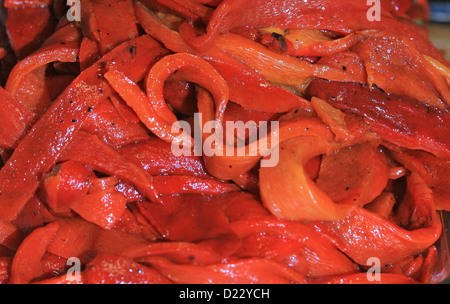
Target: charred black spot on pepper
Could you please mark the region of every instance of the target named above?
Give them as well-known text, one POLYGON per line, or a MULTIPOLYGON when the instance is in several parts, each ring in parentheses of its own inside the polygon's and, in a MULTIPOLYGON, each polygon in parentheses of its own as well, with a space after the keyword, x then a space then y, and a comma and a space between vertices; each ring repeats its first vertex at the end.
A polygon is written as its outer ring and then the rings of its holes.
POLYGON ((75 119, 70 120, 74 123, 79 122, 77 121, 79 120, 75 119))
POLYGON ((136 54, 137 48, 138 47, 133 45, 129 47, 129 51, 132 56, 134 57, 136 54))
POLYGON ((284 36, 281 35, 277 33, 272 33, 272 36, 279 42, 281 51, 283 52, 287 52, 288 48, 287 49, 287 44, 285 39, 284 36))

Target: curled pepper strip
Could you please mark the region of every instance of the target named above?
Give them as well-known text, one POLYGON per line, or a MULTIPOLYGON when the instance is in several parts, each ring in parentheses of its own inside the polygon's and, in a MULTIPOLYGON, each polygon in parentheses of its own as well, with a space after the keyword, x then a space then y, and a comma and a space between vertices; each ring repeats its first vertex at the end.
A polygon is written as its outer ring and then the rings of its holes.
POLYGON ((169 142, 175 142, 187 144, 193 148, 193 141, 188 133, 172 133, 172 127, 178 120, 168 107, 164 98, 164 83, 170 76, 176 72, 177 79, 196 83, 209 90, 213 94, 216 108, 215 113, 215 118, 218 122, 222 122, 225 109, 228 102, 228 88, 225 84, 221 76, 206 62, 202 59, 189 54, 177 54, 167 56, 160 60, 151 70, 147 77, 146 87, 147 95, 144 94, 137 85, 131 82, 117 71, 110 71, 105 74, 105 77, 116 90, 152 132, 159 137, 169 142))
POLYGON ((310 136, 303 136, 281 143, 280 148, 280 160, 277 166, 272 168, 261 168, 260 173, 260 193, 265 206, 277 217, 286 219, 299 221, 324 220, 333 220, 345 217, 356 205, 353 201, 337 205, 331 198, 318 188, 304 170, 304 164, 313 157, 330 152, 332 149, 332 143, 310 136), (288 193, 284 191, 280 192, 281 189, 289 189, 288 193), (279 179, 280 173, 284 179, 279 179), (274 179, 275 176, 279 177, 274 179))
POLYGON ((24 59, 14 67, 9 76, 5 88, 10 94, 15 95, 19 87, 24 76, 28 74, 39 67, 55 61, 66 62, 76 62, 78 57, 79 45, 76 41, 68 44, 60 44, 52 45, 37 51, 24 59))
POLYGON ((152 102, 152 106, 165 121, 169 123, 173 123, 177 120, 174 115, 168 108, 164 100, 163 93, 163 83, 172 75, 178 80, 193 82, 208 90, 213 97, 215 105, 215 118, 219 123, 223 123, 223 117, 229 98, 229 92, 228 87, 220 74, 216 72, 212 66, 201 58, 188 54, 179 53, 167 56, 154 65, 147 77, 146 86, 147 96, 152 102))
MULTIPOLYGON (((232 147, 224 143, 223 150, 230 149, 234 151, 231 155, 227 153, 214 153, 211 155, 204 155, 203 159, 206 167, 209 173, 217 178, 227 180, 237 178, 241 175, 249 171, 258 164, 265 155, 270 154, 270 150, 278 148, 277 144, 293 137, 304 135, 314 135, 331 140, 334 136, 327 126, 315 117, 305 117, 300 111, 293 111, 284 116, 284 118, 280 118, 280 123, 278 128, 268 129, 267 134, 253 142, 248 143, 244 150, 249 152, 244 156, 238 156, 240 155, 237 147, 232 147), (299 112, 299 115, 294 113, 299 112)), ((204 116, 204 122, 209 121, 213 119, 213 107, 211 97, 207 92, 200 90, 198 95, 199 101, 199 110, 204 116)), ((216 136, 205 132, 205 128, 202 128, 203 132, 203 145, 210 136, 216 136)))

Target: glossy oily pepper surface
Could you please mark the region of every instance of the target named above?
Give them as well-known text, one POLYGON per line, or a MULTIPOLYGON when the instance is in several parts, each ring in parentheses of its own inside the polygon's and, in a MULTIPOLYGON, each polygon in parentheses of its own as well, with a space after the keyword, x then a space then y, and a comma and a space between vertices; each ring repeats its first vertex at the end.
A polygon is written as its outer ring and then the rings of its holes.
POLYGON ((370 22, 366 1, 195 0, 87 0, 70 10, 61 0, 6 0, 2 7, 6 17, 0 31, 0 284, 265 284, 440 283, 449 276, 450 266, 443 220, 450 209, 450 66, 428 38, 426 28, 428 5, 426 1, 382 1, 379 11, 383 22, 370 22), (375 281, 369 274, 375 260, 379 276, 375 281), (69 266, 76 262, 76 272, 69 266))

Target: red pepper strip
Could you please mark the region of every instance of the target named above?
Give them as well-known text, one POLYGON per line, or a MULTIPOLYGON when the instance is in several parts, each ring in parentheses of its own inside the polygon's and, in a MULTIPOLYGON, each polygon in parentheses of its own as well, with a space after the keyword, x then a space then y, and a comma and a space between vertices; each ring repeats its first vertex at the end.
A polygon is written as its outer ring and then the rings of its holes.
POLYGON ((185 242, 157 242, 138 247, 132 248, 123 253, 124 256, 132 258, 141 263, 145 263, 147 257, 160 256, 168 258, 175 263, 180 264, 189 264, 206 265, 220 263, 225 258, 221 252, 217 252, 211 249, 197 244, 185 242))
POLYGON ((26 133, 29 127, 29 125, 35 118, 35 114, 25 107, 13 97, 12 97, 10 93, 1 87, 0 88, 0 122, 1 120, 0 129, 0 147, 11 149, 15 148, 19 142, 26 133))
POLYGON ((360 56, 353 52, 344 52, 336 54, 320 58, 316 63, 322 65, 346 71, 352 75, 356 79, 364 79, 363 83, 367 82, 367 78, 368 78, 365 66, 363 61, 360 56))
POLYGON ((196 0, 197 3, 200 3, 206 5, 210 7, 214 7, 214 8, 218 6, 223 0, 196 0))
POLYGON ((233 182, 237 185, 243 190, 248 192, 252 194, 256 194, 259 193, 259 178, 258 174, 250 171, 244 173, 237 177, 233 179, 233 182))
POLYGON ((41 188, 40 194, 54 214, 60 216, 71 215, 71 202, 87 193, 92 180, 96 179, 96 175, 92 170, 81 164, 73 161, 68 161, 61 164, 56 165, 48 175, 44 177, 41 188))
POLYGON ((430 8, 429 1, 427 0, 416 0, 411 5, 405 13, 406 16, 411 19, 418 20, 422 21, 424 24, 428 24, 429 19, 430 15, 430 8))
POLYGON ((225 213, 231 223, 238 221, 252 220, 255 219, 267 218, 270 214, 268 210, 264 208, 260 200, 258 200, 256 196, 245 192, 232 192, 224 195, 218 198, 217 203, 221 206, 225 213))
POLYGON ((390 192, 384 192, 372 202, 364 207, 366 208, 366 209, 383 217, 387 219, 389 219, 390 216, 394 206, 396 202, 395 196, 390 192))
POLYGON ((215 179, 207 178, 202 178, 191 176, 154 176, 153 178, 155 186, 155 190, 161 195, 184 194, 196 194, 194 193, 209 195, 217 195, 225 193, 230 192, 238 191, 239 189, 236 185, 229 183, 219 181, 215 179))
POLYGON ((290 57, 271 51, 264 45, 234 34, 229 33, 217 38, 216 46, 258 72, 267 80, 275 83, 291 85, 299 85, 307 83, 311 77, 316 77, 339 81, 364 83, 366 79, 355 78, 356 75, 341 69, 335 69, 325 65, 317 64, 312 64, 307 61, 294 57, 290 57))
POLYGON ((0 220, 0 245, 7 247, 11 249, 15 249, 19 246, 23 239, 23 237, 22 233, 14 223, 8 221, 2 220, 0 220))
POLYGON ((426 152, 420 151, 402 151, 404 152, 391 151, 392 156, 409 170, 418 174, 424 179, 426 183, 433 191, 433 195, 435 202, 435 206, 437 210, 445 210, 450 211, 450 202, 448 198, 450 197, 450 189, 449 185, 450 181, 450 165, 448 161, 446 161, 426 152))
POLYGON ((68 269, 70 268, 67 263, 67 259, 63 258, 60 257, 47 252, 48 253, 45 253, 41 261, 43 273, 45 274, 41 277, 57 276, 56 275, 67 274, 68 269))
POLYGON ((289 267, 273 261, 256 258, 204 266, 190 265, 181 265, 175 264, 164 258, 154 257, 146 259, 147 264, 148 263, 162 274, 177 284, 233 284, 237 283, 242 284, 306 284, 307 280, 289 267))
POLYGON ((196 54, 197 52, 188 45, 181 37, 178 32, 175 31, 163 24, 163 19, 157 16, 155 12, 152 11, 140 2, 136 1, 134 6, 136 13, 136 17, 138 21, 143 28, 146 33, 164 44, 165 47, 172 51, 176 53, 187 53, 196 54))
POLYGON ((3 6, 7 8, 13 8, 22 7, 27 6, 25 7, 32 6, 30 7, 42 6, 46 6, 51 5, 53 1, 51 0, 5 0, 3 6))
POLYGON ((389 178, 389 169, 386 156, 380 151, 378 147, 370 143, 363 143, 336 150, 322 157, 321 165, 319 175, 316 181, 316 185, 321 189, 335 202, 339 204, 345 203, 351 201, 356 202, 361 206, 371 202, 382 193, 388 184, 389 178))
MULTIPOLYGON (((173 142, 177 140, 177 134, 173 134, 172 131, 171 124, 161 118, 154 108, 149 99, 137 84, 130 81, 122 72, 115 70, 110 70, 105 74, 105 78, 114 89, 134 111, 149 130, 158 137, 168 142, 173 142)), ((183 137, 184 141, 192 144, 190 136, 186 133, 183 137)))
MULTIPOLYGON (((433 273, 435 273, 436 267, 440 256, 439 251, 436 247, 437 246, 432 246, 427 250, 423 264, 420 270, 419 279, 419 281, 424 283, 427 284, 434 283, 438 283, 438 281, 433 281, 433 273)), ((442 277, 437 279, 438 280, 442 280, 442 277)))
POLYGON ((311 280, 310 283, 317 284, 420 284, 420 282, 406 276, 397 274, 384 273, 380 273, 379 281, 374 279, 371 274, 367 273, 354 273, 356 274, 342 275, 329 277, 325 277, 317 279, 311 280))
POLYGON ((156 201, 158 196, 154 188, 152 177, 140 167, 127 160, 111 147, 93 135, 80 131, 73 139, 72 144, 58 160, 59 161, 71 160, 80 162, 95 170, 124 180, 132 184, 147 198, 156 201))
POLYGON ((83 274, 86 284, 171 284, 171 281, 152 268, 135 262, 131 259, 120 256, 108 254, 99 254, 88 264, 83 274))
POLYGON ((393 217, 404 222, 406 228, 403 228, 384 218, 363 208, 356 208, 343 220, 324 223, 332 230, 331 235, 343 243, 340 249, 358 264, 365 265, 369 263, 369 258, 376 257, 380 259, 381 265, 385 265, 395 263, 410 255, 418 253, 432 245, 438 240, 442 229, 442 225, 435 211, 431 192, 418 175, 413 174, 408 178, 407 195, 400 205, 406 211, 401 214, 397 214, 393 217), (407 210, 414 210, 414 208, 419 208, 418 216, 419 220, 415 219, 416 214, 411 215, 407 210), (421 218, 423 209, 426 212, 425 218, 421 218), (421 223, 420 227, 413 228, 421 223), (410 225, 409 229, 406 225, 410 225))
POLYGON ((336 136, 338 138, 344 140, 350 140, 351 135, 348 129, 347 124, 345 120, 345 113, 335 108, 334 108, 325 101, 315 97, 311 97, 311 104, 318 117, 326 124, 327 124, 336 136))
POLYGON ((13 222, 20 230, 27 234, 35 229, 51 222, 55 221, 55 217, 51 214, 46 204, 45 204, 35 195, 25 206, 22 211, 13 222))
POLYGON ((89 67, 96 62, 101 58, 99 47, 97 42, 88 38, 89 37, 83 37, 83 38, 80 45, 79 56, 80 67, 81 71, 82 71, 89 67))
POLYGON ((188 20, 195 21, 200 19, 206 23, 210 17, 212 13, 212 9, 207 6, 198 3, 194 0, 154 0, 159 4, 164 6, 175 12, 182 17, 188 20))
POLYGON ((117 150, 121 155, 138 166, 141 167, 151 175, 176 175, 195 176, 205 178, 210 177, 206 170, 201 157, 192 155, 193 156, 184 156, 176 157, 171 150, 171 144, 157 138, 151 138, 151 139, 128 145, 117 150))
POLYGON ((287 90, 273 84, 268 81, 261 75, 254 70, 217 48, 213 48, 203 56, 219 73, 225 80, 230 89, 230 100, 240 105, 248 110, 254 110, 275 113, 279 113, 288 112, 296 108, 307 109, 311 108, 307 100, 287 90))
POLYGON ((434 69, 438 70, 442 76, 446 81, 449 88, 450 86, 450 69, 446 66, 440 62, 433 58, 425 55, 423 55, 426 61, 427 60, 434 68, 434 69))
POLYGON ((309 160, 315 156, 328 153, 334 150, 333 144, 319 137, 307 136, 296 137, 280 144, 280 158, 277 166, 269 168, 260 168, 260 194, 265 206, 277 217, 297 221, 331 220, 342 219, 346 217, 352 209, 358 205, 358 201, 347 200, 339 205, 335 202, 322 190, 317 186, 305 172, 304 168, 304 164, 309 160))
POLYGON ((63 152, 70 144, 75 134, 81 127, 91 108, 109 96, 112 92, 106 81, 98 78, 98 74, 103 72, 105 68, 113 66, 122 70, 132 79, 136 81, 142 79, 149 66, 154 62, 157 57, 165 53, 155 40, 147 36, 142 36, 134 40, 123 44, 106 55, 101 61, 82 72, 77 78, 53 104, 21 142, 7 163, 0 172, 0 218, 13 220, 33 194, 39 185, 41 175, 52 168, 63 152), (13 178, 16 183, 10 183, 13 178))
POLYGON ((127 233, 115 228, 106 230, 93 223, 87 221, 80 217, 64 218, 62 217, 58 219, 60 226, 52 242, 48 248, 48 252, 59 257, 67 259, 71 257, 75 257, 79 258, 82 265, 84 265, 92 259, 92 257, 102 252, 114 254, 118 254, 130 248, 141 247, 149 241, 138 235, 127 233))
POLYGON ((65 284, 69 285, 70 284, 85 284, 83 276, 83 273, 80 277, 80 280, 74 280, 69 276, 66 274, 64 274, 60 276, 57 276, 33 282, 33 284, 50 285, 65 284))
MULTIPOLYGON (((224 149, 234 149, 231 157, 225 153, 222 155, 215 153, 211 156, 205 155, 203 157, 207 169, 210 174, 219 179, 228 180, 236 178, 242 174, 249 171, 255 167, 264 155, 267 155, 273 147, 274 142, 282 142, 290 138, 303 135, 317 136, 326 140, 330 140, 335 137, 330 130, 317 118, 311 118, 299 112, 293 111, 280 118, 279 128, 272 129, 268 126, 268 134, 257 139, 257 141, 249 143, 245 148, 246 154, 240 157, 241 152, 234 147, 224 147, 224 149)), ((199 109, 203 116, 203 121, 206 122, 213 119, 212 110, 212 101, 209 94, 205 94, 205 90, 199 90, 199 109)), ((209 139, 211 135, 204 133, 203 138, 204 141, 209 139)))
POLYGON ((133 110, 128 106, 122 98, 116 94, 111 94, 110 99, 112 103, 121 117, 128 123, 139 124, 140 122, 139 118, 137 116, 133 110))
POLYGON ((363 41, 357 44, 353 49, 362 59, 366 68, 370 88, 375 84, 386 92, 393 94, 410 96, 420 101, 439 108, 444 109, 450 104, 450 90, 440 71, 427 61, 410 40, 384 32, 362 32, 363 41), (405 65, 406 62, 410 63, 405 65))
POLYGON ((7 82, 4 88, 14 96, 15 96, 20 87, 23 78, 34 70, 49 63, 57 61, 64 62, 77 62, 79 47, 79 42, 71 42, 73 43, 51 45, 45 48, 40 49, 18 63, 11 72, 7 82))
POLYGON ((104 142, 113 147, 117 147, 124 146, 131 143, 148 139, 149 135, 146 129, 141 124, 130 123, 126 122, 120 115, 109 99, 107 99, 96 106, 83 125, 81 130, 94 135, 102 139, 104 142))
POLYGON ((33 112, 37 114, 37 116, 41 116, 51 104, 64 90, 68 86, 72 83, 75 78, 75 75, 54 75, 50 76, 45 73, 47 66, 42 66, 23 77, 20 86, 15 95, 15 98, 21 102, 25 106, 33 112))
POLYGON ((126 208, 123 213, 119 220, 116 223, 113 228, 119 231, 125 232, 125 233, 139 236, 143 236, 140 225, 136 217, 129 208, 126 208))
POLYGON ((306 30, 301 29, 297 30, 290 30, 283 36, 275 35, 277 40, 284 39, 283 43, 287 46, 278 51, 286 54, 300 57, 305 56, 312 56, 321 57, 328 56, 343 52, 348 50, 358 42, 360 41, 360 37, 354 33, 349 34, 342 38, 336 39, 331 39, 327 37, 319 31, 315 30, 306 30))
POLYGON ((8 284, 10 279, 11 271, 12 258, 8 257, 0 257, 0 284, 8 284))
POLYGON ((33 279, 37 278, 43 274, 41 260, 45 254, 50 243, 59 227, 58 222, 52 222, 45 226, 36 229, 23 240, 14 257, 11 268, 11 284, 25 284, 30 283, 33 279))
POLYGON ((371 131, 387 142, 410 149, 424 150, 444 159, 450 159, 450 140, 448 136, 450 129, 450 124, 446 123, 450 118, 450 112, 430 107, 411 98, 385 94, 384 92, 357 84, 330 82, 322 80, 313 80, 309 87, 309 95, 318 97, 325 100, 335 107, 343 110, 347 113, 351 112, 363 115, 371 131))
POLYGON ((47 249, 48 252, 57 256, 68 259, 72 257, 77 257, 83 265, 92 258, 92 251, 93 245, 99 234, 99 232, 102 228, 79 217, 66 218, 62 217, 57 219, 59 226, 53 239, 47 249))
POLYGON ((70 204, 70 208, 86 220, 96 224, 105 229, 109 229, 115 226, 115 225, 120 218, 124 211, 127 203, 124 196, 113 188, 110 188, 105 190, 97 190, 90 193, 77 199, 70 204))
POLYGON ((81 4, 81 27, 85 36, 93 40, 96 40, 99 44, 100 53, 103 55, 124 42, 139 36, 138 30, 135 19, 132 1, 128 0, 119 1, 113 0, 83 0, 81 4), (116 26, 119 19, 120 21, 120 26, 116 26))
POLYGON ((320 232, 316 232, 311 228, 301 223, 279 220, 271 216, 267 216, 260 219, 237 221, 231 224, 233 230, 239 237, 244 239, 240 253, 244 257, 257 257, 266 258, 287 264, 298 272, 307 277, 314 277, 330 275, 354 273, 358 271, 358 267, 332 244, 325 239, 320 232), (288 242, 277 243, 280 239, 288 242), (248 243, 253 240, 256 243, 248 243), (274 248, 278 245, 282 248, 274 248))
POLYGON ((389 1, 384 1, 380 4, 387 10, 391 13, 400 16, 404 16, 406 11, 413 5, 413 0, 393 0, 389 1))
POLYGON ((134 248, 149 244, 149 240, 142 235, 132 234, 122 231, 116 228, 111 229, 103 229, 99 230, 98 235, 95 240, 91 249, 90 248, 90 252, 96 254, 103 253, 107 253, 121 255, 130 248, 134 248))
POLYGON ((175 115, 168 109, 163 96, 164 83, 170 76, 176 72, 174 76, 179 80, 193 82, 208 90, 213 97, 215 105, 215 118, 219 123, 223 123, 223 114, 227 105, 229 97, 229 89, 221 75, 206 61, 194 55, 178 53, 179 54, 170 55, 163 58, 154 65, 147 76, 146 87, 147 97, 152 101, 152 105, 154 109, 166 122, 171 123, 177 121, 175 115))
POLYGON ((272 84, 255 71, 217 48, 214 48, 204 54, 200 54, 191 48, 184 42, 179 33, 163 25, 161 20, 151 11, 138 2, 135 6, 136 14, 138 20, 148 34, 160 41, 169 49, 178 53, 187 53, 199 55, 213 66, 225 80, 230 90, 230 100, 231 100, 243 106, 247 109, 271 112, 286 112, 295 108, 309 108, 309 104, 302 98, 286 90, 272 84), (282 103, 276 102, 283 99, 282 103))
POLYGON ((251 1, 241 0, 225 0, 215 9, 206 29, 206 34, 199 36, 197 31, 187 22, 180 24, 180 33, 185 41, 192 47, 200 51, 206 51, 214 45, 218 36, 234 28, 244 26, 256 27, 301 28, 307 29, 330 30, 344 34, 364 30, 372 29, 383 30, 407 37, 414 41, 421 52, 436 58, 445 63, 442 55, 430 42, 424 29, 409 22, 403 22, 382 8, 383 22, 372 22, 368 20, 367 15, 368 7, 365 2, 344 1, 334 2, 323 0, 308 1, 284 0, 255 0, 251 1), (342 10, 343 6, 347 9, 342 10))
POLYGON ((8 8, 8 12, 6 22, 6 27, 11 45, 18 59, 21 60, 39 48, 40 46, 54 31, 56 24, 50 7, 26 7, 8 8))
POLYGON ((137 203, 140 210, 144 215, 166 240, 179 241, 192 242, 213 239, 222 235, 233 234, 229 226, 228 220, 223 211, 215 201, 214 197, 200 194, 186 194, 175 196, 165 196, 160 199, 164 202, 164 205, 147 202, 139 202, 137 203))
POLYGON ((49 37, 44 41, 40 47, 40 49, 49 47, 50 45, 63 44, 74 42, 80 43, 82 39, 82 35, 80 30, 73 21, 63 25, 59 28, 49 37))

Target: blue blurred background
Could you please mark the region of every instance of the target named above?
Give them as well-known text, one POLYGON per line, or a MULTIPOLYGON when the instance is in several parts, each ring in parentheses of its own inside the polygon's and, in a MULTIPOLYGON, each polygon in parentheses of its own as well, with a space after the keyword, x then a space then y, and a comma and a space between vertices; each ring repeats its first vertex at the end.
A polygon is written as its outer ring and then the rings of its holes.
POLYGON ((439 49, 445 52, 446 59, 450 62, 450 0, 430 0, 430 22, 429 26, 430 38, 439 49))

